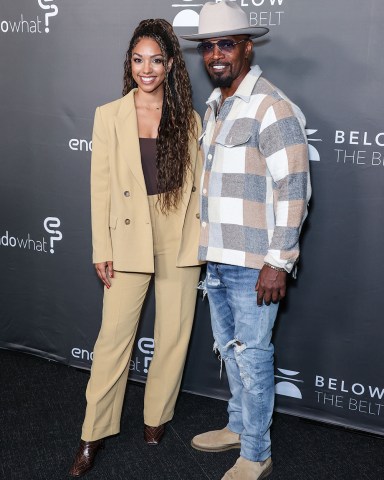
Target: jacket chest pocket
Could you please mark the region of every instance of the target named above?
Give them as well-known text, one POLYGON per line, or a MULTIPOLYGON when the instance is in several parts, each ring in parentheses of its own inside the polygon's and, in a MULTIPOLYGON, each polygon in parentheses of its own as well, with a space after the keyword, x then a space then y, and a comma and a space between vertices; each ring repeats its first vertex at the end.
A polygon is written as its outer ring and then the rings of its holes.
POLYGON ((243 118, 241 119, 235 120, 229 128, 225 128, 226 126, 224 121, 223 127, 216 137, 216 143, 228 148, 231 148, 239 146, 255 146, 258 141, 258 123, 254 119, 248 118, 243 118))
POLYGON ((231 148, 239 146, 244 146, 249 141, 251 137, 251 133, 243 132, 245 133, 241 135, 229 136, 228 135, 223 138, 222 139, 219 135, 216 139, 216 143, 228 148, 231 148))

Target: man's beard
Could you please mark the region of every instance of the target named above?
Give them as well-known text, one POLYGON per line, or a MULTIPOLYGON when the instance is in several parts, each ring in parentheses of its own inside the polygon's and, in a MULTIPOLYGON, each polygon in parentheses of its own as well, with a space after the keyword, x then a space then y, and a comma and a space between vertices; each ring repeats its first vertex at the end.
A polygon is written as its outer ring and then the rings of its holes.
POLYGON ((215 88, 228 88, 231 86, 234 79, 232 75, 232 72, 225 74, 224 74, 220 72, 212 72, 210 69, 208 72, 215 88))
POLYGON ((211 79, 215 88, 227 88, 231 87, 233 80, 232 76, 228 75, 230 76, 211 76, 211 79))

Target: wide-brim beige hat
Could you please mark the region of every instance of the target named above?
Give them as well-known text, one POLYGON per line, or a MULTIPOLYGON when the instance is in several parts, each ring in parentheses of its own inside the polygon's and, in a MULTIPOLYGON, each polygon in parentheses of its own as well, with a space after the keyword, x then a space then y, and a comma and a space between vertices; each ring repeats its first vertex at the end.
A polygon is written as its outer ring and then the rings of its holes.
POLYGON ((214 1, 209 1, 205 3, 200 12, 199 21, 198 33, 191 35, 181 35, 181 38, 192 41, 198 41, 218 37, 240 35, 248 35, 252 38, 260 37, 268 33, 269 29, 264 27, 250 27, 246 12, 239 7, 235 2, 228 0, 224 0, 218 3, 214 1))

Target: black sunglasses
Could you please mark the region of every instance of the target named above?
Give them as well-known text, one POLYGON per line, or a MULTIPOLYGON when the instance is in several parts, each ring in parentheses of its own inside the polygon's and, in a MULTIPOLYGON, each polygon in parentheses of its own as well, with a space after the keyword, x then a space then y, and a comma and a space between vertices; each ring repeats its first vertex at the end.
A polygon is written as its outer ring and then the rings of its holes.
POLYGON ((216 44, 222 53, 227 54, 232 53, 236 45, 243 42, 249 39, 243 39, 237 42, 229 39, 223 39, 215 42, 207 41, 202 42, 198 44, 197 49, 199 53, 203 56, 209 56, 213 51, 216 44))

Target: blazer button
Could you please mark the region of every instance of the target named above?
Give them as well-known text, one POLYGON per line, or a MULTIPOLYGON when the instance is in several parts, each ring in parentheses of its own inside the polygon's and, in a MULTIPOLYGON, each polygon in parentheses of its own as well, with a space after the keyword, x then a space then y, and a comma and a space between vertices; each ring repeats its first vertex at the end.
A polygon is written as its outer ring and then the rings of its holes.
POLYGON ((192 188, 192 192, 195 192, 196 191, 196 187, 194 185, 192 188))
POLYGON ((124 194, 125 197, 129 197, 130 196, 130 192, 129 191, 125 191, 124 194))
POLYGON ((198 219, 200 219, 200 215, 198 212, 196 215, 197 220, 198 219))
POLYGON ((125 224, 128 225, 130 224, 130 219, 125 219, 125 224))

